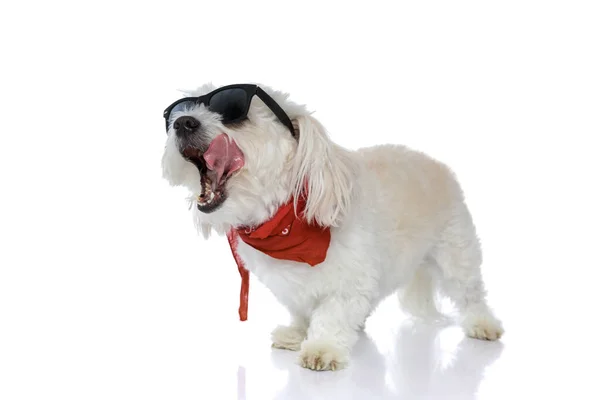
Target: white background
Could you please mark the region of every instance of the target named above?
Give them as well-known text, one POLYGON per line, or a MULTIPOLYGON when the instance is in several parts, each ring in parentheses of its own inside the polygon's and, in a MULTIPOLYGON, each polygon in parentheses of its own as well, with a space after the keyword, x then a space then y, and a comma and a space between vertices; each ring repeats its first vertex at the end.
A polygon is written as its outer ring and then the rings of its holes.
POLYGON ((0 99, 1 103, 0 180, 0 399, 129 399, 454 398, 598 398, 598 243, 598 135, 600 131, 600 12, 596 1, 402 2, 204 2, 58 2, 3 2, 0 8, 0 99), (420 149, 449 164, 460 178, 484 244, 484 273, 491 304, 506 326, 506 336, 497 344, 466 340, 456 326, 442 329, 410 323, 390 298, 369 322, 348 370, 335 373, 316 373, 298 368, 294 354, 270 350, 269 331, 289 317, 265 288, 252 280, 249 322, 237 321, 239 277, 224 237, 204 241, 195 233, 182 190, 170 188, 161 178, 160 159, 165 138, 162 110, 180 95, 175 89, 193 88, 209 80, 218 85, 257 81, 288 92, 315 112, 337 142, 350 149, 392 141, 420 149))

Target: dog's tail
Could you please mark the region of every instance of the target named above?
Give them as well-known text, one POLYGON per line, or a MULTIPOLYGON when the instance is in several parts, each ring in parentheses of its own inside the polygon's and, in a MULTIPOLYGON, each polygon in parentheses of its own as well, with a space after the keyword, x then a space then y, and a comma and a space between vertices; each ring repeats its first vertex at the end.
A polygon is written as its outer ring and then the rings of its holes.
POLYGON ((402 310, 407 313, 415 317, 429 321, 442 321, 446 319, 440 312, 437 300, 437 287, 435 279, 430 269, 423 265, 416 272, 412 280, 407 286, 398 291, 398 296, 402 310))

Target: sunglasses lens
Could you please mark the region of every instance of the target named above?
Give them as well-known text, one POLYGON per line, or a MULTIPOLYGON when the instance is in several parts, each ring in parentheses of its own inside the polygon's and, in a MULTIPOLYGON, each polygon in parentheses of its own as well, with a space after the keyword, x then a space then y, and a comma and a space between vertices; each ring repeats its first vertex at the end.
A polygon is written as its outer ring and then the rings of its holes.
POLYGON ((222 115, 223 123, 231 122, 236 120, 242 116, 246 110, 248 101, 248 96, 245 90, 238 88, 233 88, 221 91, 215 94, 210 100, 209 109, 214 112, 222 115))

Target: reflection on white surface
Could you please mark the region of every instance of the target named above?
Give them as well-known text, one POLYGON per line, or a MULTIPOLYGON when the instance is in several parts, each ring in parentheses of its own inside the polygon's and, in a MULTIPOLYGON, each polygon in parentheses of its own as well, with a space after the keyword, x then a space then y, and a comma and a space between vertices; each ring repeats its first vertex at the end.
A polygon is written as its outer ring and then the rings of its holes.
MULTIPOLYGON (((296 353, 283 350, 272 350, 271 361, 274 367, 287 372, 285 386, 275 394, 274 399, 390 399, 394 398, 411 399, 457 398, 462 399, 475 399, 486 369, 501 355, 504 345, 500 342, 484 342, 464 337, 457 328, 431 325, 405 320, 393 335, 393 347, 383 353, 368 334, 363 332, 354 351, 351 365, 345 370, 334 372, 314 372, 299 367, 296 362, 296 353)), ((258 393, 248 392, 246 366, 238 369, 238 399, 262 398, 258 393)), ((259 373, 254 374, 265 385, 272 385, 273 380, 259 373)), ((264 385, 249 385, 260 390, 264 385)))
POLYGON ((485 342, 464 337, 460 331, 455 329, 442 332, 437 329, 422 325, 413 326, 406 324, 400 330, 392 359, 390 363, 389 374, 397 392, 404 398, 438 398, 442 397, 468 399, 475 398, 487 367, 496 361, 502 352, 503 346, 502 342, 485 342), (450 346, 446 347, 443 342, 444 336, 450 340, 450 346), (456 338, 460 338, 459 343, 454 342, 456 338))

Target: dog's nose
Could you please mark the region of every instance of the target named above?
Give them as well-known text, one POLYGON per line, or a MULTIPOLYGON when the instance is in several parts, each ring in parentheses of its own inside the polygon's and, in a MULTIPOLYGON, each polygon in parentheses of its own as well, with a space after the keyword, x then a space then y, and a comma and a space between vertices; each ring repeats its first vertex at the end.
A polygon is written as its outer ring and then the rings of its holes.
POLYGON ((192 117, 188 116, 184 116, 175 120, 173 126, 178 136, 184 136, 189 135, 197 131, 201 123, 196 119, 192 117))

